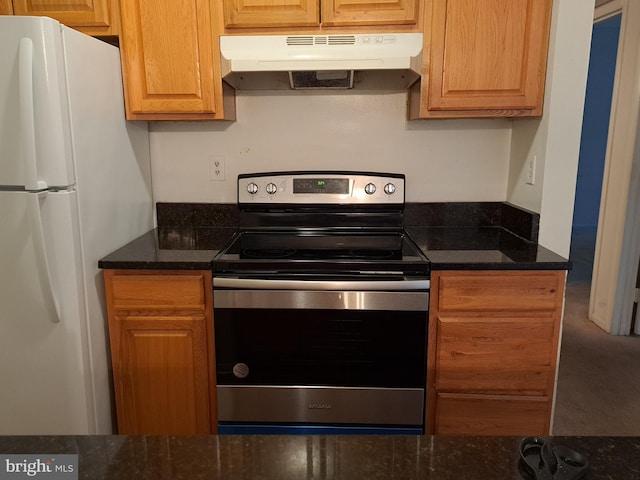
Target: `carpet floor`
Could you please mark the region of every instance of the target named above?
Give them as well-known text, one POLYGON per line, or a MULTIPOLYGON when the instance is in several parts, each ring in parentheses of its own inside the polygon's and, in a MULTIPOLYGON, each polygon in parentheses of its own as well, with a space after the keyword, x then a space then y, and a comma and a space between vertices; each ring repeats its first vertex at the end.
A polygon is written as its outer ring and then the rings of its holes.
POLYGON ((554 420, 552 430, 553 435, 588 436, 614 435, 640 435, 640 336, 610 336, 587 318, 590 288, 590 281, 568 279, 567 288, 554 420))

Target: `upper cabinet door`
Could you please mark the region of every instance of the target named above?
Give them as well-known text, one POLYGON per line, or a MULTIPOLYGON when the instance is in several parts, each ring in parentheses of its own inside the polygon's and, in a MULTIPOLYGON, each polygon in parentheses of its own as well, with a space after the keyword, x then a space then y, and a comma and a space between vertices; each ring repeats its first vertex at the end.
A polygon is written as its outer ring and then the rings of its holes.
POLYGON ((13 13, 13 6, 11 0, 0 0, 0 15, 12 15, 13 13))
POLYGON ((425 52, 429 53, 427 75, 428 84, 428 111, 519 110, 526 115, 541 115, 542 107, 552 0, 426 0, 426 31, 431 33, 425 44, 425 52))
POLYGON ((318 0, 275 0, 267 2, 263 0, 224 0, 224 12, 225 28, 277 27, 298 27, 319 26, 320 16, 318 0))
POLYGON ((418 2, 414 0, 322 0, 322 23, 326 26, 388 25, 414 25, 418 23, 418 2))
POLYGON ((79 30, 90 35, 118 35, 118 8, 117 0, 13 0, 14 15, 47 16, 53 18, 68 26, 79 30))
POLYGON ((195 118, 214 118, 215 107, 214 90, 214 38, 211 19, 210 0, 121 0, 122 25, 120 42, 126 94, 127 119, 154 119, 153 114, 163 114, 156 119, 172 119, 170 114, 177 114, 176 119, 188 119, 190 114, 195 118))

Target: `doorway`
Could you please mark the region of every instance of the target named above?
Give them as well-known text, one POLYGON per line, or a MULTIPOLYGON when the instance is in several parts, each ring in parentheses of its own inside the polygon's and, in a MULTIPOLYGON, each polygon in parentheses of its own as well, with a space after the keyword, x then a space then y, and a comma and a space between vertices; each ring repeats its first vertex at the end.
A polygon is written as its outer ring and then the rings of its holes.
POLYGON ((595 22, 593 28, 580 149, 571 239, 570 259, 573 263, 573 268, 568 275, 568 282, 590 283, 592 276, 604 170, 607 147, 612 100, 615 77, 618 45, 622 15, 619 13, 611 17, 595 22))

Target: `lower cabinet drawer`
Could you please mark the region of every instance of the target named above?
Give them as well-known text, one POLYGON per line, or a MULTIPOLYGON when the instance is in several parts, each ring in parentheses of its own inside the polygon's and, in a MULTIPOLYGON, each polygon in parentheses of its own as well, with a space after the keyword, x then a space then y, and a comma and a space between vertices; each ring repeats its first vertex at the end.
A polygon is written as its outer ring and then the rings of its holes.
POLYGON ((437 391, 502 395, 548 395, 552 392, 555 373, 556 349, 556 323, 551 315, 540 315, 528 318, 494 318, 487 316, 471 318, 441 316, 438 320, 438 332, 436 344, 436 359, 438 367, 436 378, 437 391))
POLYGON ((557 309, 561 304, 562 297, 557 293, 562 292, 564 276, 556 272, 448 272, 440 278, 437 300, 439 312, 484 311, 498 312, 503 311, 513 312, 520 311, 552 311, 557 309))
POLYGON ((111 287, 112 297, 115 309, 122 310, 151 310, 166 309, 205 310, 205 291, 203 275, 198 274, 144 275, 127 274, 125 275, 112 275, 111 280, 111 287))
POLYGON ((459 394, 447 393, 438 393, 436 401, 435 426, 434 433, 444 435, 512 435, 517 436, 540 435, 549 435, 549 423, 551 404, 551 397, 543 397, 459 394))

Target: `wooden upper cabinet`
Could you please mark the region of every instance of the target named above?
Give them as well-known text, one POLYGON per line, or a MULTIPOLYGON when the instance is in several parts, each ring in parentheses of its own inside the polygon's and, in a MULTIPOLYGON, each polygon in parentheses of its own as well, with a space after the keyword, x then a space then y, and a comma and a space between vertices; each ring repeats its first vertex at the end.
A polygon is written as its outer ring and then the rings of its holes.
POLYGON ((239 28, 267 27, 278 28, 302 28, 327 26, 332 27, 364 26, 369 25, 416 25, 418 21, 418 0, 259 0, 224 0, 224 11, 225 27, 230 29, 239 28))
POLYGON ((224 12, 225 28, 275 27, 303 27, 320 25, 320 14, 318 0, 278 0, 266 2, 265 0, 224 0, 224 12))
POLYGON ((409 113, 412 118, 449 117, 533 116, 542 115, 542 109, 552 0, 425 0, 425 57, 419 107, 419 113, 409 113))
POLYGON ((108 36, 119 35, 119 5, 118 0, 13 0, 13 10, 15 15, 46 16, 56 19, 65 25, 94 36, 108 36))
POLYGON ((13 8, 11 0, 0 0, 0 15, 12 15, 13 13, 13 8))
POLYGON ((322 23, 327 26, 376 25, 414 25, 418 23, 418 2, 414 0, 322 0, 322 23))
POLYGON ((219 50, 213 47, 217 40, 214 34, 212 18, 212 0, 156 0, 152 1, 138 0, 121 0, 122 23, 120 41, 125 91, 127 118, 131 120, 210 120, 224 118, 224 101, 219 66, 219 50))

